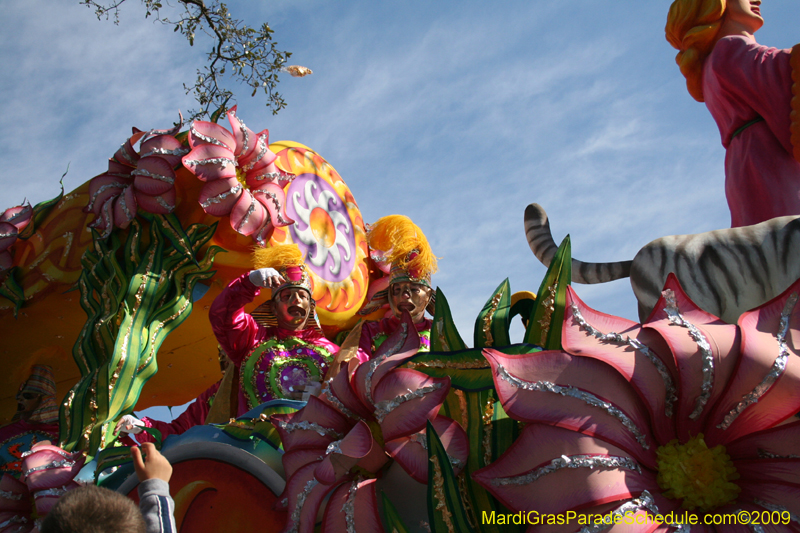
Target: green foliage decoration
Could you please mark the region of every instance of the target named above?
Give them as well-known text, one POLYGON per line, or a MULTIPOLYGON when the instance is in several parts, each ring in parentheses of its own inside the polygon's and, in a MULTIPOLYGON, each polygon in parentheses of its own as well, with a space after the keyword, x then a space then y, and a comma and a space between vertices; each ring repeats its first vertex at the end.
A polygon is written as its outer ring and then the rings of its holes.
POLYGON ((525 335, 525 342, 532 344, 536 344, 547 350, 561 350, 561 336, 565 310, 566 288, 571 282, 571 247, 569 234, 567 235, 560 245, 540 286, 525 335))
POLYGON ((222 248, 215 246, 207 247, 201 259, 198 254, 213 236, 216 226, 192 225, 185 232, 175 215, 151 215, 139 213, 145 224, 135 218, 126 230, 115 230, 106 240, 94 231, 93 244, 82 257, 83 271, 79 280, 80 302, 88 318, 73 348, 73 357, 81 373, 81 378, 65 397, 60 410, 60 445, 68 450, 81 450, 91 457, 114 442, 114 423, 119 417, 132 411, 144 385, 157 371, 157 352, 167 335, 188 317, 192 308, 192 292, 197 282, 211 278, 215 272, 211 270, 214 257, 222 248))

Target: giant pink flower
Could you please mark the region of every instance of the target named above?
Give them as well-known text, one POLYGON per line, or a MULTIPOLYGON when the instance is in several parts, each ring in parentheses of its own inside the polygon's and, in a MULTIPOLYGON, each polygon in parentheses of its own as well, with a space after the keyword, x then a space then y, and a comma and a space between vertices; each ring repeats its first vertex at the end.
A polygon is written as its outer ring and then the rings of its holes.
POLYGON ((25 454, 22 466, 23 475, 21 481, 5 473, 0 480, 0 533, 38 533, 38 525, 64 493, 80 486, 73 480, 84 466, 85 458, 80 452, 71 453, 46 443, 34 444, 30 451, 25 454))
POLYGON ((433 378, 413 369, 397 368, 419 351, 419 339, 410 317, 406 315, 399 329, 383 343, 372 360, 359 365, 356 359, 351 359, 350 365, 327 384, 320 399, 311 397, 306 407, 290 415, 274 415, 271 419, 279 433, 285 450, 283 462, 288 481, 281 499, 289 509, 285 532, 312 532, 319 508, 326 495, 333 491, 325 510, 322 529, 323 533, 353 531, 364 533, 383 531, 377 509, 374 480, 387 462, 393 459, 415 480, 427 484, 428 468, 425 428, 429 419, 440 437, 456 473, 465 465, 469 450, 466 434, 456 421, 436 415, 450 388, 450 378, 433 378))
POLYGON ((0 217, 0 281, 2 281, 2 273, 9 269, 13 266, 13 258, 9 248, 17 241, 19 233, 32 221, 33 210, 30 204, 26 204, 6 209, 0 217))
POLYGON ((139 207, 153 214, 169 214, 175 209, 176 192, 174 186, 176 176, 175 169, 179 166, 181 157, 189 151, 172 135, 178 130, 143 132, 133 127, 133 135, 121 146, 110 160, 107 172, 91 179, 89 187, 90 201, 84 210, 95 214, 96 218, 89 226, 101 232, 103 238, 107 237, 115 227, 126 228, 135 217, 139 207), (139 152, 135 148, 136 143, 140 143, 139 152))
POLYGON ((290 225, 294 222, 285 213, 285 196, 284 187, 295 177, 276 166, 276 156, 269 148, 269 133, 267 129, 255 135, 236 115, 236 105, 227 113, 233 133, 213 122, 193 121, 189 137, 191 152, 183 158, 183 165, 206 183, 200 194, 199 202, 206 213, 220 217, 229 215, 232 228, 243 235, 252 236, 260 244, 265 246, 275 227, 290 225))
MULTIPOLYGON (((511 357, 491 349, 483 351, 492 365, 497 393, 508 415, 527 424, 520 438, 499 460, 475 473, 475 478, 510 509, 524 512, 620 515, 630 512, 643 523, 644 513, 697 512, 700 530, 746 531, 746 525, 704 525, 707 516, 740 512, 771 511, 783 523, 766 528, 775 531, 798 531, 800 510, 800 423, 792 418, 800 409, 800 310, 797 305, 800 280, 775 300, 742 315, 737 326, 724 323, 694 306, 671 274, 662 297, 649 319, 642 325, 591 310, 569 288, 562 337, 563 350, 511 357)), ((632 525, 636 531, 653 531, 656 524, 632 525)), ((606 529, 602 524, 589 525, 591 531, 606 529)))

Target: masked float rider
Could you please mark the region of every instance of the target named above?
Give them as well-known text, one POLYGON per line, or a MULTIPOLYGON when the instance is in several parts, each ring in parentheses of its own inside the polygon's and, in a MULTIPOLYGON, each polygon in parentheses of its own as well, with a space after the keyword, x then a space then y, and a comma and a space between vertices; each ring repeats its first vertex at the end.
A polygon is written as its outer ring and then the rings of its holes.
POLYGON ((306 271, 302 253, 296 245, 281 245, 254 251, 254 260, 256 269, 232 281, 214 301, 209 312, 210 321, 216 338, 231 360, 239 369, 239 416, 266 401, 276 399, 301 399, 304 390, 311 389, 318 393, 319 385, 339 347, 325 338, 317 321, 310 277, 306 271), (259 308, 265 309, 267 327, 260 324, 243 308, 258 296, 262 288, 272 289, 271 300, 259 308))
POLYGON ((433 291, 430 278, 437 268, 436 259, 424 234, 409 218, 401 215, 390 215, 380 219, 370 226, 367 237, 373 260, 384 271, 388 270, 389 284, 387 289, 374 294, 370 302, 359 314, 367 315, 388 304, 392 315, 377 321, 368 321, 363 324, 359 342, 359 359, 371 358, 377 349, 399 325, 404 310, 410 314, 420 338, 420 351, 430 351, 430 334, 432 322, 425 315, 426 310, 432 315, 434 310, 433 291))
POLYGON ((57 443, 59 430, 58 421, 59 416, 55 382, 52 367, 45 365, 34 365, 29 377, 20 387, 16 397, 18 407, 11 423, 0 428, 0 474, 9 474, 17 478, 21 476, 22 454, 30 450, 34 443, 48 440, 57 443))

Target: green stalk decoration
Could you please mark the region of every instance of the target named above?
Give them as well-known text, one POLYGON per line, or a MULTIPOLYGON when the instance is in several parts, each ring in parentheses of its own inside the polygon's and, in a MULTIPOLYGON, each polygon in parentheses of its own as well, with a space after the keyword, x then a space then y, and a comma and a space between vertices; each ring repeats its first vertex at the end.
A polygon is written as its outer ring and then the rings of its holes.
POLYGON ((529 319, 524 342, 538 345, 547 350, 561 350, 561 336, 565 310, 566 288, 571 282, 571 247, 569 234, 567 235, 560 245, 541 284, 529 319))
POLYGON ((390 533, 409 533, 409 529, 404 524, 396 509, 384 492, 382 492, 383 513, 387 527, 387 531, 390 533))
POLYGON ((432 424, 428 420, 426 432, 428 455, 428 506, 429 522, 432 533, 470 533, 476 531, 468 516, 463 503, 458 484, 458 480, 454 474, 450 460, 443 445, 432 424))
POLYGON ((490 299, 486 303, 475 322, 474 339, 476 348, 506 346, 511 344, 509 335, 511 291, 507 277, 497 288, 490 299))
POLYGON ((156 354, 164 339, 189 316, 192 308, 192 292, 196 283, 214 276, 211 270, 214 257, 222 248, 209 246, 200 260, 198 253, 214 234, 216 226, 193 225, 185 232, 175 215, 153 215, 139 213, 147 222, 148 232, 136 218, 126 230, 116 230, 105 240, 94 232, 92 249, 88 249, 82 258, 83 272, 79 280, 82 307, 89 316, 73 348, 73 356, 83 376, 66 396, 60 410, 60 445, 69 451, 82 450, 90 457, 114 442, 114 423, 120 416, 132 412, 144 385, 157 371, 156 354))

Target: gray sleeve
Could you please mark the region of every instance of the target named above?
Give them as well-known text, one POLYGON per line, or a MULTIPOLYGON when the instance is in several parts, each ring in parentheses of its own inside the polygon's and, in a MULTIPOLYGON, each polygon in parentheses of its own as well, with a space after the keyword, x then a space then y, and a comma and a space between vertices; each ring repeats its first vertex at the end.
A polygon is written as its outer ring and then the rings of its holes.
POLYGON ((147 533, 177 533, 174 517, 174 502, 169 493, 169 487, 168 483, 160 479, 151 479, 143 481, 139 485, 138 490, 140 501, 140 509, 145 521, 147 533))

